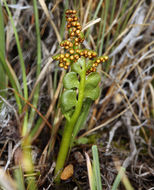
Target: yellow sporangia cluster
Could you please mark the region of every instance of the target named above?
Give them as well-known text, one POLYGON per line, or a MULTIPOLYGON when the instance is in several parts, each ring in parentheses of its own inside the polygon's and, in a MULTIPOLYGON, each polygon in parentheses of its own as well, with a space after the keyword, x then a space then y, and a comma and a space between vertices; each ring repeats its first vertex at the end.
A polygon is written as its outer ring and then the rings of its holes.
POLYGON ((69 65, 70 65, 77 61, 82 56, 92 61, 91 68, 87 70, 87 74, 92 73, 90 72, 95 72, 98 65, 99 64, 106 61, 108 58, 107 56, 103 56, 97 57, 97 53, 94 51, 87 49, 82 49, 81 46, 84 40, 84 35, 82 31, 81 32, 82 28, 79 22, 78 23, 78 18, 76 14, 77 14, 76 10, 66 10, 66 15, 67 25, 68 35, 68 39, 61 42, 60 45, 63 49, 64 47, 65 53, 63 54, 59 54, 53 57, 53 59, 55 59, 59 61, 59 65, 61 68, 68 69, 69 65))

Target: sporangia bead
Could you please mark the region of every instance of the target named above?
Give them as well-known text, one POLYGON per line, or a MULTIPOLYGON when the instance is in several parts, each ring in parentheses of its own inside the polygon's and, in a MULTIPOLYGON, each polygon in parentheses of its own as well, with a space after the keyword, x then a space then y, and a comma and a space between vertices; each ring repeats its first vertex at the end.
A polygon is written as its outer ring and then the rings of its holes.
POLYGON ((108 60, 108 56, 104 56, 104 59, 107 60, 108 60))
POLYGON ((82 52, 81 50, 80 55, 83 56, 84 54, 83 50, 82 52))
POLYGON ((72 27, 73 26, 76 26, 76 22, 71 22, 72 27))
POLYGON ((74 27, 72 27, 72 32, 75 32, 76 30, 76 28, 74 27))
POLYGON ((80 44, 77 42, 75 42, 75 46, 78 46, 80 44))
POLYGON ((91 56, 92 55, 90 51, 88 51, 87 55, 88 53, 88 56, 91 56))
POLYGON ((80 53, 81 50, 77 49, 76 48, 76 53, 80 53))
POLYGON ((70 35, 72 37, 74 37, 75 33, 73 32, 71 32, 70 35))
POLYGON ((83 28, 79 25, 78 27, 77 25, 77 29, 80 30, 83 28))
POLYGON ((72 22, 74 20, 70 17, 68 17, 67 20, 68 22, 72 22))
POLYGON ((70 60, 74 60, 74 56, 72 54, 70 57, 70 60))
POLYGON ((73 43, 71 43, 70 42, 69 47, 73 47, 73 43))
POLYGON ((67 41, 66 40, 65 45, 69 45, 70 43, 71 42, 67 41))
POLYGON ((79 38, 75 38, 75 40, 74 38, 75 42, 79 42, 79 38))
POLYGON ((78 19, 79 18, 75 17, 74 16, 73 21, 77 21, 78 19))
POLYGON ((70 56, 69 52, 68 54, 67 52, 65 55, 66 58, 69 58, 70 56))
POLYGON ((65 63, 67 59, 64 57, 63 60, 65 63))
POLYGON ((99 63, 101 62, 100 59, 97 59, 96 62, 99 63))
POLYGON ((77 54, 75 54, 74 57, 75 59, 79 59, 79 55, 77 54))
POLYGON ((96 68, 93 68, 93 72, 96 72, 96 68))
POLYGON ((60 67, 62 68, 64 65, 63 63, 60 63, 59 66, 60 67))
POLYGON ((78 12, 76 10, 72 10, 72 13, 75 14, 78 12))
POLYGON ((70 28, 71 26, 71 24, 69 22, 67 25, 67 28, 70 28))
POLYGON ((69 50, 70 54, 74 54, 74 50, 72 49, 69 50))
POLYGON ((73 10, 71 10, 70 9, 69 14, 72 14, 73 12, 73 10))
POLYGON ((79 22, 76 22, 76 26, 79 27, 77 26, 81 26, 79 22))
POLYGON ((67 62, 65 63, 67 67, 68 66, 70 65, 70 62, 67 62))
POLYGON ((100 57, 101 62, 104 62, 105 61, 103 57, 100 57))
POLYGON ((96 51, 95 53, 94 51, 92 54, 93 57, 96 57, 97 55, 96 51))
POLYGON ((64 54, 62 54, 61 53, 60 58, 64 58, 64 54))
POLYGON ((64 69, 67 70, 68 68, 67 64, 66 66, 65 64, 64 69))
POLYGON ((80 35, 80 30, 76 30, 76 34, 79 35, 80 35))
POLYGON ((69 14, 69 10, 66 10, 65 14, 69 14))

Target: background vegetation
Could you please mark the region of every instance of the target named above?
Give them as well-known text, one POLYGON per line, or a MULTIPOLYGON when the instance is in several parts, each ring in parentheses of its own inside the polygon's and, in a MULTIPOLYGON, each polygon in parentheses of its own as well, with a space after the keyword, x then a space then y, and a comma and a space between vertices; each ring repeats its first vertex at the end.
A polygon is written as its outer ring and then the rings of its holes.
MULTIPOLYGON (((153 73, 154 61, 154 4, 152 0, 90 0, 86 1, 82 0, 48 1, 41 0, 37 1, 15 0, 1 0, 0 7, 0 150, 0 184, 2 189, 55 189, 53 172, 58 151, 64 122, 59 105, 59 98, 63 89, 62 82, 65 71, 59 68, 57 63, 51 57, 61 51, 59 44, 66 37, 65 28, 65 9, 76 9, 85 35, 84 47, 88 49, 93 49, 100 55, 109 55, 108 62, 100 66, 98 71, 101 75, 101 95, 94 103, 87 118, 70 154, 67 164, 71 164, 74 166, 73 175, 70 179, 63 180, 62 184, 56 189, 86 189, 90 186, 92 190, 91 182, 88 183, 89 165, 88 156, 95 161, 98 160, 97 156, 99 156, 102 189, 108 189, 117 188, 121 179, 117 173, 123 171, 128 182, 120 183, 119 189, 154 189, 154 154, 153 126, 154 120, 154 77, 153 73), (98 149, 98 154, 91 149, 93 144, 97 145, 98 149), (89 153, 85 157, 85 152, 89 153)), ((94 165, 93 170, 100 170, 94 165)))

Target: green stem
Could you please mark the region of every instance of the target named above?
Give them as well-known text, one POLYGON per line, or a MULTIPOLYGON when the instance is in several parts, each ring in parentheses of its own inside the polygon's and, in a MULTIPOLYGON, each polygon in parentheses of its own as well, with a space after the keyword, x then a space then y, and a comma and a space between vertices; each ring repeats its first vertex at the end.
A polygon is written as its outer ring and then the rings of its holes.
POLYGON ((55 171, 55 177, 56 175, 55 181, 56 183, 60 182, 60 175, 64 166, 65 161, 68 154, 69 149, 70 147, 73 130, 78 118, 79 118, 83 102, 84 96, 85 83, 86 75, 85 60, 82 69, 82 73, 80 75, 80 84, 79 88, 78 101, 73 115, 70 120, 66 122, 62 139, 59 152, 58 155, 55 171))
POLYGON ((84 126, 84 124, 89 113, 90 108, 92 103, 92 100, 88 98, 85 100, 83 107, 82 105, 82 112, 79 117, 78 120, 75 125, 74 128, 71 141, 70 147, 72 147, 74 141, 76 137, 82 126, 84 126))

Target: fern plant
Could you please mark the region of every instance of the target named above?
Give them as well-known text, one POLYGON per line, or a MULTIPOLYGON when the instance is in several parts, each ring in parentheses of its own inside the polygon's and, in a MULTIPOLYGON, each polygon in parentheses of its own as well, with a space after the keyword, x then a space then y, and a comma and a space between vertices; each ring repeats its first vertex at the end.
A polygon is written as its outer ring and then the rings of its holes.
POLYGON ((66 13, 67 27, 68 35, 68 39, 61 42, 60 46, 64 49, 64 53, 58 54, 55 56, 53 56, 53 59, 58 61, 60 67, 68 71, 65 75, 63 80, 64 90, 61 97, 61 109, 63 114, 66 119, 66 123, 65 125, 59 152, 58 154, 55 171, 55 181, 58 182, 60 181, 60 175, 64 166, 67 156, 75 137, 79 131, 81 126, 85 119, 84 118, 88 111, 92 101, 98 99, 100 92, 99 83, 101 78, 98 72, 95 71, 98 65, 106 61, 108 58, 107 56, 103 56, 97 57, 97 53, 91 50, 82 48, 82 44, 84 40, 84 35, 82 31, 82 27, 78 21, 77 13, 76 10, 67 10, 66 13))

